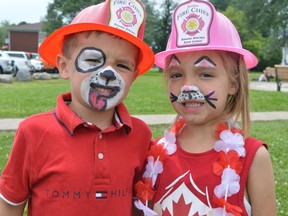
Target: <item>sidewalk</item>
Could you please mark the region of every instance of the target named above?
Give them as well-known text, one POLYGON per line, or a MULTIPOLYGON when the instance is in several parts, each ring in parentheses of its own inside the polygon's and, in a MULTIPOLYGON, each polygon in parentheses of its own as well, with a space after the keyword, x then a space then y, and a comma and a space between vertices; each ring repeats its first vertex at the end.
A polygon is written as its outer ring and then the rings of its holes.
MULTIPOLYGON (((168 115, 162 114, 158 114, 160 115, 133 115, 146 122, 148 125, 165 124, 169 124, 174 120, 175 116, 174 114, 166 114, 168 115)), ((256 113, 251 113, 251 120, 253 121, 257 121, 284 120, 288 120, 288 112, 254 112, 256 113)), ((0 131, 7 130, 16 130, 18 126, 18 125, 23 119, 19 118, 17 119, 0 119, 0 131)))
MULTIPOLYGON (((157 115, 135 115, 135 117, 137 117, 141 119, 147 123, 148 125, 163 124, 169 124, 174 120, 175 116, 174 114, 161 114, 157 115)), ((288 120, 288 112, 254 112, 256 113, 251 113, 251 120, 254 121, 275 120, 288 120)), ((0 119, 0 131, 7 130, 16 130, 18 126, 18 125, 23 119, 19 118, 17 119, 0 119)), ((277 91, 276 84, 275 82, 252 82, 251 81, 250 86, 251 89, 268 91, 277 91)), ((283 83, 281 88, 281 92, 288 92, 288 83, 283 83)))
MULTIPOLYGON (((273 91, 277 92, 277 84, 274 82, 261 82, 253 81, 251 82, 250 83, 250 89, 266 91, 273 91)), ((281 92, 286 92, 284 93, 288 92, 288 84, 287 82, 283 82, 281 88, 281 92)))

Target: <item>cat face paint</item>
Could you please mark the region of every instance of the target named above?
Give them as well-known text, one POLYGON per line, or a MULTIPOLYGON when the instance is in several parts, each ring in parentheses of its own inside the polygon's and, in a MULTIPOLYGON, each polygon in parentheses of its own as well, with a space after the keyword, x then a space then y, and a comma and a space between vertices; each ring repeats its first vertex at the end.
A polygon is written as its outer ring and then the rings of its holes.
POLYGON ((184 103, 182 102, 188 101, 195 100, 199 102, 204 101, 206 101, 212 108, 216 109, 216 107, 214 103, 211 101, 216 101, 219 99, 215 98, 214 99, 215 93, 215 91, 212 91, 206 95, 202 94, 198 87, 194 86, 191 86, 185 85, 181 87, 181 92, 179 96, 174 95, 171 91, 170 96, 170 100, 172 103, 175 102, 184 103))
POLYGON ((124 92, 125 86, 125 82, 121 76, 110 66, 104 68, 100 68, 105 64, 106 58, 104 53, 100 49, 92 48, 87 47, 81 50, 75 62, 76 69, 81 73, 91 73, 91 75, 85 78, 82 82, 80 90, 83 100, 88 104, 94 109, 98 111, 104 111, 116 106, 122 98, 124 92))
POLYGON ((206 68, 212 67, 216 67, 216 64, 207 56, 203 56, 197 60, 194 65, 196 67, 208 67, 206 68))
POLYGON ((175 66, 179 66, 180 65, 180 61, 179 60, 176 56, 177 55, 172 55, 168 68, 171 67, 175 66))

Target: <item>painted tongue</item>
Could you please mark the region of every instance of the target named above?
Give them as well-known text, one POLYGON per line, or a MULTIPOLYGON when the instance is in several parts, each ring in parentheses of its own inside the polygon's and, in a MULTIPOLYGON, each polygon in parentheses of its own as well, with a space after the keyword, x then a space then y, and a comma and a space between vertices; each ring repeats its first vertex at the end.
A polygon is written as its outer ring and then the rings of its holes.
POLYGON ((94 109, 95 107, 95 109, 100 111, 105 109, 105 100, 100 96, 96 93, 95 92, 91 92, 89 97, 91 98, 89 98, 90 104, 91 104, 94 109))

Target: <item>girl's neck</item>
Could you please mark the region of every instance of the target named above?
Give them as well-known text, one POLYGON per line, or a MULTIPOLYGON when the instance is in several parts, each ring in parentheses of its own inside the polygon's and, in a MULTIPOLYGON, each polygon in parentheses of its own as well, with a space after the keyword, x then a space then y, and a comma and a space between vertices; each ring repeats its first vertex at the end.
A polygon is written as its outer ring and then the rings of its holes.
POLYGON ((186 124, 182 131, 177 135, 177 142, 182 149, 187 152, 194 153, 200 153, 208 151, 212 149, 213 149, 215 143, 217 139, 215 135, 215 130, 217 126, 218 125, 196 125, 198 126, 186 124))

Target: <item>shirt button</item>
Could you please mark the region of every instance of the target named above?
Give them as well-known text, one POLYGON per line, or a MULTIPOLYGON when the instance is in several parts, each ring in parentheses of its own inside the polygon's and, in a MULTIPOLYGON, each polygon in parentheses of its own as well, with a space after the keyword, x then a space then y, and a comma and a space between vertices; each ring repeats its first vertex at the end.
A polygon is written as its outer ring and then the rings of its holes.
POLYGON ((103 136, 101 132, 99 135, 99 139, 102 139, 103 136))
POLYGON ((99 153, 98 156, 98 157, 101 161, 104 157, 103 153, 99 153))

